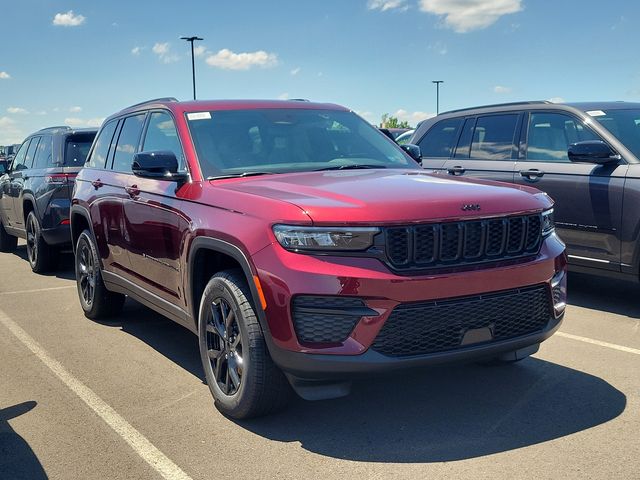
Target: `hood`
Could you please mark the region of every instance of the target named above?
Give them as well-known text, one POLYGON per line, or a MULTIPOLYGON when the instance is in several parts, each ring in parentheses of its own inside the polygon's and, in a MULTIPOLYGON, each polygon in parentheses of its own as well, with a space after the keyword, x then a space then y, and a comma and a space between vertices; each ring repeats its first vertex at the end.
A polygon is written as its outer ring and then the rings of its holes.
POLYGON ((479 218, 536 211, 551 207, 552 203, 548 196, 530 187, 493 182, 465 179, 455 179, 414 170, 363 170, 312 172, 281 174, 216 182, 218 187, 290 203, 299 207, 317 224, 329 224, 334 225, 359 223, 370 224, 408 223, 447 219, 479 218), (473 205, 474 210, 463 210, 464 205, 473 205))

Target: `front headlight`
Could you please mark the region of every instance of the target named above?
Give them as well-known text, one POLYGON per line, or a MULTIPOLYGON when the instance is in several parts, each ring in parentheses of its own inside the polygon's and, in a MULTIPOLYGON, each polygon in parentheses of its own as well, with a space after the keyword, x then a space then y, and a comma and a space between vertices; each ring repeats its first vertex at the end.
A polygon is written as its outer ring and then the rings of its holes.
POLYGON ((273 231, 279 243, 285 248, 291 250, 343 251, 352 251, 365 250, 372 246, 374 236, 379 233, 379 229, 374 227, 313 227, 286 225, 274 225, 273 231))
POLYGON ((543 238, 551 234, 555 231, 554 212, 553 208, 542 212, 542 232, 543 238))

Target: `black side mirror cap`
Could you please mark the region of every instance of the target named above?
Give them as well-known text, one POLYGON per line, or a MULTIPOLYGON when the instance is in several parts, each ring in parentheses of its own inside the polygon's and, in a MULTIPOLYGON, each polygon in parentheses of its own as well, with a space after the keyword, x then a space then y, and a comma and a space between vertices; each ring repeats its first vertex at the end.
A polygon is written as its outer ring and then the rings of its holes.
POLYGON ((617 162, 621 159, 621 156, 614 151, 608 144, 600 140, 592 140, 590 141, 584 141, 570 144, 568 151, 569 160, 573 162, 583 162, 599 164, 607 164, 617 162))
POLYGON ((419 146, 414 144, 404 144, 399 147, 404 151, 414 160, 421 165, 422 163, 422 159, 421 150, 419 146))
POLYGON ((174 153, 170 151, 150 151, 146 152, 140 152, 134 155, 132 166, 132 170, 135 175, 144 178, 152 178, 161 180, 176 181, 181 182, 186 180, 188 175, 183 172, 178 172, 178 162, 174 153))

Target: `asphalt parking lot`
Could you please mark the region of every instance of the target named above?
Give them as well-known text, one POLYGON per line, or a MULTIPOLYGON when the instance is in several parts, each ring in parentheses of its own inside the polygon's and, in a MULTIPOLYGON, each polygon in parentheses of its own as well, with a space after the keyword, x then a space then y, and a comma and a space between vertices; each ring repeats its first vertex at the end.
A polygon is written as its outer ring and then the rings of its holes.
POLYGON ((215 411, 200 365, 195 336, 170 321, 129 300, 121 316, 100 323, 85 319, 78 303, 70 253, 62 255, 60 271, 44 277, 30 273, 23 242, 15 254, 0 254, 0 479, 15 479, 234 478, 276 478, 299 479, 330 478, 640 478, 640 286, 578 275, 570 276, 570 304, 560 333, 548 340, 534 357, 509 367, 451 366, 355 383, 351 397, 312 404, 297 399, 288 411, 266 418, 234 423, 215 411))

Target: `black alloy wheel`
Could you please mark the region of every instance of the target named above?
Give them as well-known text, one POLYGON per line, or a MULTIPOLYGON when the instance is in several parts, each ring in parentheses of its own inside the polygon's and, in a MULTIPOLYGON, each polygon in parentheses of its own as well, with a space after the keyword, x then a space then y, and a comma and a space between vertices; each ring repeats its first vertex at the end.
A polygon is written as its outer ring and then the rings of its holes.
POLYGON ((79 249, 76 254, 78 259, 77 262, 77 279, 79 292, 87 307, 91 308, 93 304, 95 293, 95 267, 91 250, 89 244, 84 242, 79 245, 79 249))

